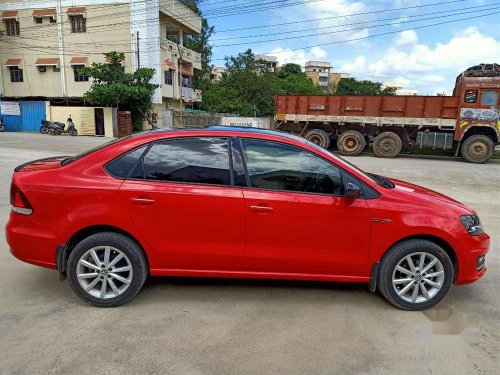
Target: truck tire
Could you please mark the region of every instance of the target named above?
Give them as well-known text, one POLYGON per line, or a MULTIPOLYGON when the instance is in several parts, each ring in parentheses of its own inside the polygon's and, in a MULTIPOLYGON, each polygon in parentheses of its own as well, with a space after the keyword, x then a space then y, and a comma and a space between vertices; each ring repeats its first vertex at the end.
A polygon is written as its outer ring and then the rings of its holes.
POLYGON ((402 148, 402 141, 399 135, 390 131, 379 133, 379 135, 375 138, 373 145, 373 149, 375 153, 378 157, 385 158, 392 158, 398 155, 402 148))
POLYGON ((474 163, 484 163, 493 156, 495 146, 492 139, 485 135, 477 134, 478 135, 473 135, 466 139, 462 144, 461 148, 461 152, 463 157, 467 162, 474 163))
POLYGON ((342 133, 339 137, 337 141, 337 146, 339 151, 341 155, 350 156, 355 156, 360 154, 366 146, 366 142, 363 136, 360 132, 353 130, 349 130, 342 133))
POLYGON ((314 129, 309 131, 305 134, 304 138, 313 143, 323 148, 327 149, 330 145, 330 139, 327 133, 320 129, 314 129))

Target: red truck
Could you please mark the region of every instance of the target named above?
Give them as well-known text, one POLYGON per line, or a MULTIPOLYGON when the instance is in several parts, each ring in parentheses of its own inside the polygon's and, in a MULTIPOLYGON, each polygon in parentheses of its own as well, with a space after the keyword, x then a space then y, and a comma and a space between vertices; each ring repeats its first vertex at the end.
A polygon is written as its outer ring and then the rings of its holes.
POLYGON ((482 64, 466 70, 457 77, 453 96, 350 96, 328 95, 281 95, 275 97, 275 129, 300 135, 320 146, 329 148, 331 141, 335 141, 341 154, 351 156, 360 154, 371 143, 375 154, 380 157, 396 157, 403 149, 418 148, 427 148, 447 150, 453 150, 457 157, 460 153, 467 162, 482 163, 491 158, 500 139, 500 64, 482 64))

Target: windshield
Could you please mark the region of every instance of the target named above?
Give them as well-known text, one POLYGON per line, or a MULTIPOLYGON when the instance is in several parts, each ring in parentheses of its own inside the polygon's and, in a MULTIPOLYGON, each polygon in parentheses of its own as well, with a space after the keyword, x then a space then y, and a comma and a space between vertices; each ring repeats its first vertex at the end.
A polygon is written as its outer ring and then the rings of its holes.
POLYGON ((63 160, 61 163, 62 166, 69 164, 77 160, 97 151, 107 147, 114 144, 118 143, 127 139, 129 139, 134 135, 131 135, 120 138, 117 138, 105 143, 95 147, 77 155, 68 158, 63 160))
POLYGON ((363 171, 363 170, 347 160, 342 157, 331 152, 313 143, 308 141, 307 144, 312 146, 318 150, 325 152, 340 160, 354 169, 364 176, 381 186, 390 189, 394 188, 395 186, 391 181, 384 177, 379 175, 363 171))

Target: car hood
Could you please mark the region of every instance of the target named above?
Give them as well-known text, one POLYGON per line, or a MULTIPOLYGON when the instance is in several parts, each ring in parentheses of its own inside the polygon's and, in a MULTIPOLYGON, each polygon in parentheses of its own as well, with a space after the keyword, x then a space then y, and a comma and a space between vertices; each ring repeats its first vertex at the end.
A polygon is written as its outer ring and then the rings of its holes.
POLYGON ((41 159, 31 161, 27 163, 22 164, 18 166, 13 170, 16 172, 22 172, 35 171, 53 169, 61 167, 61 162, 70 156, 58 156, 56 157, 52 157, 41 159))
POLYGON ((437 203, 436 201, 440 202, 444 202, 472 213, 476 213, 466 205, 450 197, 440 193, 424 187, 407 182, 391 178, 388 178, 395 186, 396 191, 408 193, 412 195, 417 195, 424 199, 428 201, 437 203))

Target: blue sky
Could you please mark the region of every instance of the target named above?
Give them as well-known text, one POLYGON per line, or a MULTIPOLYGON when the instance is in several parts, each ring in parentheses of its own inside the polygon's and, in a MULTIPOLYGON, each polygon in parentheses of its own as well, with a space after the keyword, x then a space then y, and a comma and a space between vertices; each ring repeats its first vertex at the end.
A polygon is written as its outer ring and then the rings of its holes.
POLYGON ((277 56, 280 63, 293 62, 301 64, 308 60, 331 61, 334 71, 345 73, 360 79, 364 78, 384 82, 399 82, 406 88, 418 90, 421 95, 432 95, 439 91, 451 94, 456 76, 467 67, 481 63, 500 62, 500 0, 385 0, 359 1, 343 0, 203 0, 200 6, 217 32, 212 38, 214 66, 223 65, 223 56, 234 55, 250 47, 256 53, 267 53, 277 56), (272 9, 240 14, 258 3, 260 9, 268 7, 272 9), (281 26, 268 27, 277 24, 281 26), (419 28, 427 25, 431 27, 419 28))

